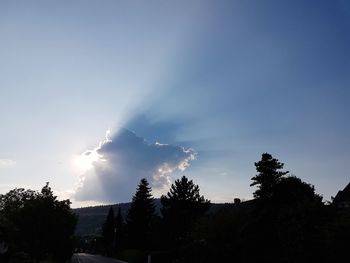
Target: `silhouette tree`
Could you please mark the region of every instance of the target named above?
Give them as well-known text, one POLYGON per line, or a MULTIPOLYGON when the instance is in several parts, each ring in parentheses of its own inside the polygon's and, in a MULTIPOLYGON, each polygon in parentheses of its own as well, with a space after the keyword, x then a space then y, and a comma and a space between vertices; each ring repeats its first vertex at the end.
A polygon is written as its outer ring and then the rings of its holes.
POLYGON ((102 231, 103 241, 107 249, 107 254, 110 254, 112 250, 113 243, 115 238, 115 229, 116 225, 115 222, 114 211, 112 207, 110 207, 108 214, 104 223, 102 227, 102 231))
POLYGON ((295 176, 289 176, 284 178, 283 178, 278 182, 274 188, 273 193, 273 198, 276 203, 280 204, 291 205, 301 203, 322 203, 322 196, 316 194, 314 186, 302 181, 301 179, 295 176))
POLYGON ((128 233, 129 245, 134 248, 147 249, 149 245, 151 238, 151 223, 152 219, 155 215, 155 211, 154 200, 151 193, 151 189, 147 180, 144 177, 140 182, 137 188, 135 195, 133 196, 131 206, 128 212, 127 219, 126 218, 128 233))
POLYGON ((0 195, 0 225, 3 237, 3 238, 9 246, 10 251, 16 251, 21 249, 24 245, 24 241, 25 237, 21 238, 22 233, 18 226, 19 222, 21 219, 21 212, 24 206, 29 202, 37 197, 38 193, 34 191, 30 190, 26 190, 22 188, 16 188, 3 195, 0 195))
POLYGON ((48 256, 56 260, 63 260, 69 258, 72 253, 73 243, 72 237, 75 229, 76 221, 76 217, 71 210, 69 200, 58 201, 56 197, 47 183, 39 193, 31 190, 17 189, 12 190, 6 194, 0 196, 0 216, 4 218, 8 222, 5 237, 11 251, 15 252, 22 251, 26 252, 38 263, 43 257, 48 256))
POLYGON ((162 207, 161 212, 163 216, 171 240, 175 239, 179 242, 185 238, 189 229, 197 218, 205 213, 209 209, 210 202, 200 195, 200 191, 199 186, 194 184, 192 180, 188 180, 184 175, 180 180, 178 179, 172 184, 169 192, 165 195, 161 196, 161 201, 162 207))
POLYGON ((121 250, 121 249, 123 246, 122 242, 124 234, 124 221, 123 217, 121 213, 121 209, 119 206, 115 222, 116 222, 116 237, 115 241, 117 250, 121 250))
POLYGON ((283 176, 289 173, 288 171, 282 171, 284 164, 278 161, 278 159, 273 158, 271 154, 267 153, 263 153, 260 161, 255 163, 256 169, 258 174, 254 176, 251 180, 254 182, 249 186, 257 186, 258 188, 254 193, 254 197, 258 199, 268 199, 272 197, 273 191, 274 186, 280 181, 283 176))

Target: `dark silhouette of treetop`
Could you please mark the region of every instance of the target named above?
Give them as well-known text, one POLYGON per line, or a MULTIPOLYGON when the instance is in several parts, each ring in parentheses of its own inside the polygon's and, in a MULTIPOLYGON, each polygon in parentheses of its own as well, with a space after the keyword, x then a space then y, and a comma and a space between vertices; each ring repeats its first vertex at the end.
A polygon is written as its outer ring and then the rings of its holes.
POLYGON ((137 222, 142 219, 143 223, 147 223, 144 220, 146 219, 148 225, 150 219, 154 216, 155 210, 153 199, 151 192, 151 186, 150 188, 148 182, 144 177, 140 182, 137 189, 135 194, 132 199, 131 207, 128 214, 127 218, 127 222, 131 225, 133 222, 137 222))
POLYGON ((279 203, 289 204, 289 205, 293 204, 304 203, 308 202, 308 203, 312 202, 321 203, 323 197, 315 193, 315 189, 313 185, 304 182, 299 178, 295 176, 287 176, 289 177, 282 178, 278 184, 275 187, 273 195, 274 200, 279 203))
POLYGON ((143 248, 147 247, 150 237, 151 220, 155 215, 155 210, 154 201, 151 192, 151 188, 147 180, 144 177, 140 182, 138 186, 135 194, 132 199, 131 207, 130 208, 126 219, 128 228, 129 240, 135 248, 143 248))
POLYGON ((282 171, 284 164, 278 161, 280 160, 273 158, 271 154, 267 153, 263 153, 260 161, 255 163, 256 169, 258 174, 254 176, 251 180, 254 182, 249 186, 257 186, 258 188, 254 193, 254 198, 264 199, 271 198, 273 193, 273 189, 276 184, 281 180, 281 178, 289 173, 288 171, 282 171))
POLYGON ((188 180, 184 175, 181 179, 177 179, 171 187, 167 195, 163 195, 161 198, 162 209, 161 210, 164 220, 168 227, 168 232, 172 239, 183 239, 186 235, 187 231, 198 217, 202 215, 209 209, 210 201, 201 196, 199 190, 199 186, 194 184, 192 180, 188 180))
POLYGON ((50 186, 49 187, 49 182, 47 182, 45 186, 42 188, 41 193, 42 197, 46 198, 50 198, 54 200, 58 199, 57 198, 57 197, 53 195, 53 192, 50 186))
POLYGON ((37 263, 46 256, 58 261, 62 261, 69 258, 72 252, 73 247, 73 235, 77 219, 71 210, 69 200, 58 201, 47 182, 40 192, 22 189, 14 189, 4 195, 0 195, 0 216, 2 223, 0 227, 4 233, 3 237, 12 253, 19 251, 27 253, 37 263))
POLYGON ((180 180, 178 179, 172 184, 170 189, 166 196, 162 195, 161 200, 163 207, 162 211, 166 213, 166 210, 170 208, 172 204, 177 203, 181 203, 196 204, 200 207, 205 208, 210 202, 203 197, 205 196, 201 196, 199 192, 199 186, 194 184, 192 180, 188 180, 188 178, 184 176, 180 180))

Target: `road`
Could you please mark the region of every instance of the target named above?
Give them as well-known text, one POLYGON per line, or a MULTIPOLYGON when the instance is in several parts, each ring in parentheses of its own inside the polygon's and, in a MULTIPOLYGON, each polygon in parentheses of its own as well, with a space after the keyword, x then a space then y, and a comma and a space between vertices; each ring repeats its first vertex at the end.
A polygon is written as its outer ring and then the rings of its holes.
POLYGON ((78 254, 74 254, 72 258, 71 263, 128 263, 123 261, 101 256, 99 255, 95 255, 83 253, 76 253, 78 254))

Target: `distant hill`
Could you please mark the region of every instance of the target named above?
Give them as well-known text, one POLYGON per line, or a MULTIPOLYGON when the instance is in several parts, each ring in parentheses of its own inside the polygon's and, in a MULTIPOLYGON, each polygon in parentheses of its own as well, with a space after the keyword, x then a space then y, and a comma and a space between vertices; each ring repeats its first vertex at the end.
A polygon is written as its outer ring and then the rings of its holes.
MULTIPOLYGON (((108 213, 110 207, 113 207, 116 216, 119 207, 124 219, 125 219, 131 203, 121 203, 119 204, 96 206, 81 208, 73 209, 73 211, 78 217, 78 222, 76 230, 76 235, 82 236, 93 235, 101 235, 101 229, 102 225, 105 220, 108 213)), ((214 213, 224 206, 230 204, 216 204, 214 203, 210 205, 209 213, 214 213)), ((160 199, 155 199, 154 202, 156 206, 156 213, 160 216, 160 210, 161 206, 160 199)))

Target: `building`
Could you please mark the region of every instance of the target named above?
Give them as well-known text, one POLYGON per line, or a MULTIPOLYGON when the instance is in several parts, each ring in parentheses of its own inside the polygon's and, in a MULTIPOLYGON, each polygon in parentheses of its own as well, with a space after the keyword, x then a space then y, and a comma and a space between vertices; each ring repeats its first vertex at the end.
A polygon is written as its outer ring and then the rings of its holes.
POLYGON ((350 183, 341 191, 339 191, 333 200, 333 203, 336 207, 341 208, 350 208, 350 183))

